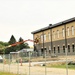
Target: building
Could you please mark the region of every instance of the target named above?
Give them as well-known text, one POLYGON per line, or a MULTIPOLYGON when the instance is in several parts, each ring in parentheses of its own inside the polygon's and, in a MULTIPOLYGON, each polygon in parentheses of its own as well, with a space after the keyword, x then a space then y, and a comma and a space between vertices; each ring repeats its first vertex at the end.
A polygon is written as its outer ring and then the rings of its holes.
POLYGON ((60 55, 65 55, 65 54, 67 50, 68 55, 75 55, 75 17, 58 23, 51 25, 53 24, 49 24, 49 26, 45 27, 35 31, 31 32, 33 34, 33 38, 36 42, 35 44, 34 42, 34 47, 35 49, 35 46, 37 51, 42 53, 43 55, 45 51, 45 49, 47 53, 51 55, 51 54, 60 55))

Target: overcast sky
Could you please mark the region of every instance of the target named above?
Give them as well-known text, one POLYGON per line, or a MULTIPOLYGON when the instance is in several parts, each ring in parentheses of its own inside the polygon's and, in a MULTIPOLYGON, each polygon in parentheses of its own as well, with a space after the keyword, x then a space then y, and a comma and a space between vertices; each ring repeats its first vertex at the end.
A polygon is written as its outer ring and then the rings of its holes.
MULTIPOLYGON (((19 37, 21 37, 25 40, 29 39, 33 39, 33 34, 32 36, 31 32, 47 26, 50 24, 54 24, 70 18, 75 17, 75 0, 0 0, 0 41, 8 42, 11 36, 12 35, 14 35, 17 41, 18 41, 19 37)), ((29 42, 31 46, 32 43, 29 42)))

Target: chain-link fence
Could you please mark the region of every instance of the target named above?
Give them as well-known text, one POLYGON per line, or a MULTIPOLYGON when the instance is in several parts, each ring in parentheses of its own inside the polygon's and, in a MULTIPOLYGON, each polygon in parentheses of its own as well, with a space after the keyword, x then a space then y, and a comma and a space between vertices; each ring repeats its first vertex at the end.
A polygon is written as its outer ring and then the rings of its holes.
POLYGON ((22 75, 75 75, 75 55, 71 55, 65 56, 67 55, 61 56, 54 56, 52 58, 49 54, 48 56, 46 51, 44 54, 44 57, 41 53, 39 54, 36 52, 32 52, 28 51, 30 52, 24 52, 26 53, 22 52, 18 53, 19 52, 15 53, 11 53, 7 55, 0 55, 0 71, 6 72, 10 72, 15 73, 19 75, 19 74, 22 75), (66 63, 67 61, 67 65, 66 63))

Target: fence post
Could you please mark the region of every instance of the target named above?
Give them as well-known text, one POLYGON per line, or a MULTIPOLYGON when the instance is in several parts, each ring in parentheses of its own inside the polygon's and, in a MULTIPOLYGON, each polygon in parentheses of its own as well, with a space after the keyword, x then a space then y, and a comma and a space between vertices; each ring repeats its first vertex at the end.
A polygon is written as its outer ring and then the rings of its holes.
POLYGON ((3 73, 4 71, 4 60, 5 62, 4 58, 5 60, 5 55, 3 53, 3 73))
POLYGON ((9 55, 9 73, 10 71, 10 53, 9 55))
POLYGON ((30 68, 31 64, 30 59, 30 50, 29 53, 29 75, 30 75, 30 68))
POLYGON ((65 48, 66 52, 66 75, 68 75, 68 65, 67 54, 68 56, 67 52, 67 48, 65 48))
POLYGON ((18 53, 18 60, 17 65, 18 63, 17 68, 17 74, 19 74, 19 51, 18 53))
POLYGON ((45 52, 45 75, 47 74, 46 69, 46 49, 45 52))

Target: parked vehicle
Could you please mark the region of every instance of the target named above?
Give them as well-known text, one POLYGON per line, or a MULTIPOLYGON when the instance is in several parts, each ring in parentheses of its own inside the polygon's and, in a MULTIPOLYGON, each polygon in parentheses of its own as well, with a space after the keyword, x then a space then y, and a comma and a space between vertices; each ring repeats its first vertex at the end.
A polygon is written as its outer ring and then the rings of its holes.
POLYGON ((0 63, 4 62, 3 61, 3 59, 1 55, 0 57, 0 63))

